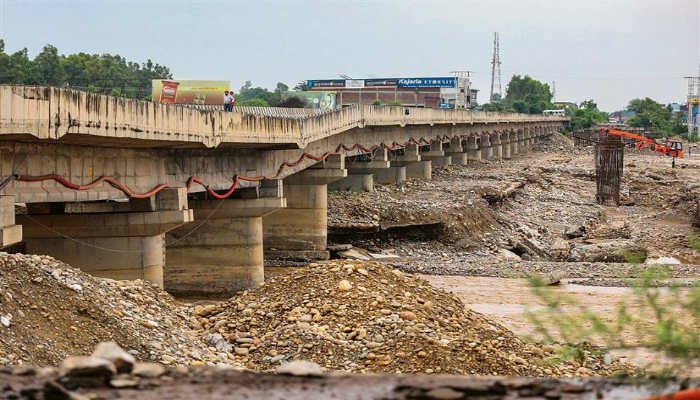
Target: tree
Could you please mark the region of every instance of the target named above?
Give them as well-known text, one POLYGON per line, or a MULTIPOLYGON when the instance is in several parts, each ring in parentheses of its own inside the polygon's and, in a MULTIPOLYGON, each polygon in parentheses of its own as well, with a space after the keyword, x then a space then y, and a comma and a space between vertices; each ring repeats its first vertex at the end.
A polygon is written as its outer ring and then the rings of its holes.
POLYGON ((237 101, 243 101, 255 99, 261 99, 270 104, 270 99, 273 93, 266 89, 261 87, 253 87, 251 81, 246 81, 244 85, 240 89, 239 93, 237 95, 237 101))
POLYGON ((61 64, 61 59, 58 53, 58 49, 51 45, 46 45, 43 49, 41 53, 38 54, 34 60, 34 66, 38 80, 37 84, 40 84, 56 86, 62 86, 65 82, 65 73, 61 64))
POLYGON ((570 128, 573 130, 589 128, 598 124, 606 122, 607 118, 607 114, 598 110, 596 102, 592 99, 581 102, 580 107, 577 109, 573 107, 567 107, 564 112, 571 117, 571 121, 570 128))
POLYGON ((295 91, 309 91, 309 87, 307 81, 302 81, 295 85, 293 89, 295 91))
POLYGON ((42 52, 37 55, 34 60, 29 59, 27 48, 23 49, 11 55, 5 54, 5 43, 0 40, 0 83, 7 84, 21 84, 67 86, 98 93, 111 94, 133 98, 150 99, 152 79, 172 79, 172 75, 167 67, 154 63, 150 60, 144 63, 131 62, 118 55, 81 53, 66 55, 59 55, 58 49, 51 45, 45 46, 42 52))
POLYGON ((289 90, 289 86, 281 82, 278 82, 275 90, 278 92, 285 92, 289 90))
POLYGON ((519 75, 514 75, 508 85, 506 91, 505 104, 517 112, 523 113, 536 114, 541 113, 546 109, 552 108, 551 100, 552 96, 549 85, 534 79, 526 75, 522 77, 519 75))
POLYGON ((678 116, 674 116, 668 108, 647 97, 643 99, 638 98, 630 100, 627 110, 635 112, 634 116, 628 120, 628 125, 636 127, 642 127, 653 130, 668 136, 679 130, 678 126, 682 123, 678 116))
POLYGON ((307 101, 299 96, 292 95, 282 96, 281 93, 278 97, 277 92, 271 99, 270 104, 275 107, 296 108, 303 108, 307 105, 307 101))

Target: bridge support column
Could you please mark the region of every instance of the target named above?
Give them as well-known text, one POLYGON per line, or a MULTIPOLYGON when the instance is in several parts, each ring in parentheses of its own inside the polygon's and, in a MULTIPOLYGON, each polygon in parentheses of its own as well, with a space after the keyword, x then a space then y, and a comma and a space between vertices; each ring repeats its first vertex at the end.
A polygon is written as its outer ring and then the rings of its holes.
POLYGON ((256 287, 264 281, 263 224, 263 217, 281 209, 286 206, 286 199, 279 197, 264 197, 253 199, 191 200, 190 205, 194 211, 194 222, 174 230, 167 235, 169 245, 167 249, 167 263, 164 274, 165 290, 172 294, 182 296, 230 295, 239 290, 256 287))
POLYGON ((518 145, 519 153, 521 153, 525 152, 526 149, 525 134, 524 132, 520 132, 518 135, 518 145))
POLYGON ((163 287, 163 272, 165 256, 165 233, 192 221, 193 213, 187 206, 186 188, 163 190, 156 195, 156 199, 139 200, 128 203, 38 203, 28 204, 28 215, 18 217, 18 222, 22 224, 28 253, 50 255, 95 276, 123 280, 145 279, 163 287))
POLYGON ((380 183, 400 183, 406 180, 407 176, 406 170, 406 166, 397 165, 394 161, 392 161, 389 168, 377 171, 374 175, 375 182, 380 183))
POLYGON ((13 245, 22 241, 22 225, 15 225, 15 213, 14 196, 2 195, 0 197, 0 249, 13 245))
POLYGON ((461 137, 457 137, 452 139, 449 148, 445 150, 445 154, 452 156, 451 164, 466 166, 468 163, 468 155, 465 151, 463 146, 461 137))
POLYGON ((499 133, 495 133, 491 135, 491 144, 493 152, 493 158, 495 158, 501 160, 503 157, 503 152, 501 138, 501 134, 499 133))
POLYGON ((501 137, 502 149, 502 155, 503 159, 511 159, 511 146, 510 133, 506 132, 504 133, 503 133, 501 137))
POLYGON ((484 134, 482 135, 481 136, 481 145, 482 159, 485 160, 492 158, 493 154, 493 151, 491 146, 490 135, 488 134, 484 134))
POLYGON ((397 156, 395 160, 391 161, 391 166, 402 166, 406 168, 406 178, 432 179, 432 162, 430 161, 423 160, 422 155, 419 154, 419 146, 415 144, 409 144, 404 149, 404 155, 400 156, 397 156))
POLYGON ((510 133, 511 147, 511 155, 513 156, 519 154, 519 134, 516 132, 512 132, 510 133))
POLYGON ((373 152, 371 161, 357 161, 353 163, 347 161, 345 164, 348 174, 346 178, 339 180, 328 185, 328 190, 355 191, 362 191, 369 192, 373 191, 374 179, 374 173, 387 169, 391 166, 388 157, 387 150, 383 148, 378 148, 373 152))
POLYGON ((471 136, 467 138, 467 152, 469 161, 478 162, 482 161, 482 152, 478 145, 476 136, 471 136))
POLYGON ((266 258, 277 258, 301 260, 308 260, 329 259, 327 248, 327 185, 331 183, 347 177, 344 155, 333 155, 323 162, 284 178, 283 183, 284 196, 287 201, 287 207, 263 218, 263 239, 266 258))
POLYGON ((452 157, 446 154, 442 147, 443 143, 438 140, 434 140, 430 145, 430 151, 421 151, 420 154, 422 160, 431 161, 432 167, 436 166, 447 165, 451 165, 452 161, 452 157))

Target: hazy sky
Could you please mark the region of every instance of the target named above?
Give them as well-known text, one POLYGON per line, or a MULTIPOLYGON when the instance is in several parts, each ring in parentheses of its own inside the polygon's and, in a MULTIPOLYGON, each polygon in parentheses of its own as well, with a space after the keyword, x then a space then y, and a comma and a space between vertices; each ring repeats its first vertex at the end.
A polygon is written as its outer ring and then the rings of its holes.
POLYGON ((339 73, 358 78, 371 76, 392 77, 446 76, 452 70, 471 70, 482 102, 488 99, 494 30, 500 32, 503 89, 513 74, 526 74, 549 83, 556 81, 556 100, 564 101, 596 100, 602 110, 622 109, 630 98, 648 96, 663 103, 684 101, 687 92, 684 76, 697 75, 700 62, 700 0, 682 1, 457 1, 175 1, 145 0, 141 1, 77 0, 37 1, 0 0, 0 32, 9 53, 27 46, 33 57, 47 42, 58 47, 60 52, 117 53, 133 61, 151 60, 169 66, 175 78, 229 79, 233 88, 239 88, 245 80, 271 88, 279 81, 292 85, 303 79, 337 78, 339 73))

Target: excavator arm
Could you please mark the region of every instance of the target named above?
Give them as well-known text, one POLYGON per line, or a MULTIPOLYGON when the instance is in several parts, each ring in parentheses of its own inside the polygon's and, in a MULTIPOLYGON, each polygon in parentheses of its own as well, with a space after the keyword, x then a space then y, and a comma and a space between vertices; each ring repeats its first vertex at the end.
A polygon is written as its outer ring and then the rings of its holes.
POLYGON ((639 150, 647 148, 653 151, 658 152, 673 157, 683 157, 683 149, 676 149, 656 142, 649 138, 629 132, 613 129, 602 129, 598 131, 600 137, 604 134, 618 136, 632 139, 636 141, 635 148, 639 150))

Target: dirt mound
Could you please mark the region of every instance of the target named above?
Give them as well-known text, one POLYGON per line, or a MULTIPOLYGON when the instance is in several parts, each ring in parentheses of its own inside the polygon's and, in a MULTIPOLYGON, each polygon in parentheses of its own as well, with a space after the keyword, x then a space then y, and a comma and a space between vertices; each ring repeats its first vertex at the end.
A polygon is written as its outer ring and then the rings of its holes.
POLYGON ((117 281, 95 278, 50 257, 33 255, 13 254, 0 257, 0 365, 58 365, 67 355, 91 353, 97 343, 104 341, 116 341, 139 360, 158 362, 165 364, 189 364, 200 365, 223 362, 232 363, 226 355, 210 351, 205 343, 187 328, 186 308, 181 308, 169 294, 146 282, 117 281))
POLYGON ((501 326, 490 322, 481 315, 466 309, 457 298, 433 287, 427 282, 377 263, 333 261, 321 265, 313 264, 273 278, 262 286, 242 293, 226 302, 194 310, 203 317, 198 321, 204 328, 203 335, 218 338, 221 347, 229 344, 238 359, 250 369, 271 370, 281 363, 295 359, 313 361, 330 370, 342 370, 356 372, 411 372, 496 375, 555 376, 599 374, 605 375, 625 367, 613 362, 606 364, 589 353, 581 363, 560 360, 553 354, 554 350, 523 342, 501 326))

